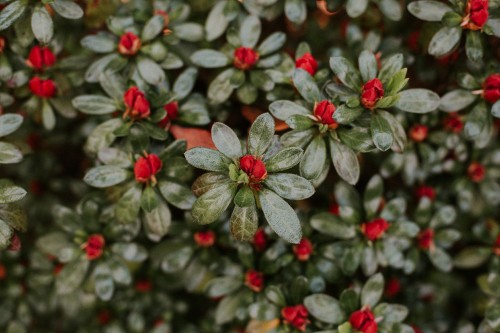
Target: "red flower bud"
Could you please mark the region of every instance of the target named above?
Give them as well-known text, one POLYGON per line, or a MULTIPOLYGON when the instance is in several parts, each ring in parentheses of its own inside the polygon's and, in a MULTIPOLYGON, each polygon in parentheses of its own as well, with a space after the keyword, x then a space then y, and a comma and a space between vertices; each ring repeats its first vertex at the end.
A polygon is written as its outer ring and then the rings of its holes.
POLYGON ((7 271, 4 265, 0 264, 0 280, 1 280, 5 279, 7 275, 7 271))
POLYGON ((56 62, 56 58, 52 51, 47 47, 42 47, 36 44, 31 50, 28 57, 27 65, 35 69, 40 71, 47 68, 52 66, 56 62))
POLYGON ((420 199, 424 197, 426 197, 430 199, 432 201, 434 200, 436 196, 436 192, 434 188, 430 186, 428 186, 422 185, 417 188, 415 192, 417 198, 420 199))
POLYGON ((103 253, 105 245, 105 241, 104 237, 100 234, 92 234, 87 238, 87 242, 83 244, 82 248, 85 250, 86 254, 88 260, 94 260, 100 258, 103 253))
POLYGON ((486 23, 488 19, 489 14, 488 9, 488 0, 468 0, 466 8, 466 14, 462 22, 462 26, 467 29, 474 30, 481 30, 486 23))
POLYGON ((135 290, 141 293, 146 293, 152 290, 152 284, 150 280, 146 279, 140 279, 142 280, 138 280, 135 284, 135 290))
POLYGON ((284 323, 292 326, 300 331, 305 331, 306 327, 309 322, 308 317, 308 310, 304 305, 300 304, 293 306, 287 306, 281 310, 281 315, 284 319, 284 323))
POLYGON ((336 109, 335 105, 327 100, 324 100, 319 103, 316 104, 314 108, 314 114, 320 123, 327 125, 329 126, 327 127, 334 129, 338 127, 338 126, 337 122, 333 119, 333 115, 336 109))
POLYGON ((253 245, 254 247, 257 252, 261 252, 265 250, 267 246, 267 237, 264 230, 265 229, 259 228, 254 235, 253 240, 253 245))
POLYGON ((264 180, 267 176, 267 171, 264 162, 254 156, 250 155, 246 155, 240 158, 240 169, 244 171, 248 176, 251 183, 258 183, 264 180))
POLYGON ((414 332, 415 333, 423 333, 421 329, 414 325, 409 325, 413 328, 414 332))
POLYGON ((141 91, 135 86, 133 86, 126 91, 124 95, 124 102, 126 106, 126 110, 124 116, 124 117, 129 116, 135 120, 143 119, 149 117, 150 113, 150 106, 148 101, 146 98, 145 94, 141 91))
POLYGON ((461 116, 456 113, 450 113, 444 120, 444 126, 447 130, 457 134, 461 132, 464 126, 461 116))
POLYGON ((398 278, 391 278, 387 283, 384 291, 386 296, 390 298, 394 297, 400 292, 401 288, 401 284, 398 278))
POLYGON ((9 251, 17 252, 18 251, 21 249, 21 241, 19 237, 16 233, 13 233, 10 240, 10 244, 8 250, 9 251))
POLYGON ((425 125, 419 124, 415 124, 410 128, 409 133, 410 138, 415 142, 422 142, 427 138, 428 134, 428 127, 425 125))
POLYGON ((418 31, 413 31, 408 37, 407 41, 407 45, 410 50, 414 52, 417 52, 419 49, 419 43, 420 35, 420 31, 416 30, 418 31))
POLYGON ((6 43, 5 38, 2 36, 0 36, 0 54, 2 54, 4 50, 6 43))
POLYGON ((378 328, 375 318, 372 312, 368 309, 364 310, 359 310, 352 313, 349 319, 351 325, 356 331, 364 333, 376 333, 378 328))
POLYGON ((159 157, 155 154, 149 154, 145 157, 140 157, 135 163, 134 168, 134 172, 136 181, 141 183, 145 183, 151 180, 156 183, 155 175, 161 170, 162 166, 162 162, 159 157))
POLYGON ((166 111, 166 115, 165 116, 158 124, 160 127, 165 128, 170 124, 170 122, 178 117, 179 110, 177 101, 174 101, 165 105, 164 106, 164 110, 166 111))
POLYGON ((374 78, 363 85, 361 95, 361 101, 362 105, 368 109, 372 110, 375 106, 377 102, 380 98, 384 97, 384 90, 382 82, 378 78, 374 78))
POLYGON ((64 267, 64 266, 65 265, 60 263, 56 265, 53 269, 53 275, 55 276, 59 275, 59 274, 64 267))
POLYGON ((310 256, 313 251, 313 246, 311 242, 306 238, 302 238, 299 244, 293 246, 293 251, 296 257, 299 261, 305 261, 309 260, 310 256))
POLYGON ((417 240, 419 248, 423 250, 429 250, 433 248, 434 244, 434 230, 429 228, 428 229, 422 230, 417 236, 417 240))
POLYGON ((483 98, 490 103, 494 103, 500 100, 500 74, 496 73, 498 74, 493 74, 487 77, 483 84, 483 98))
POLYGON ((48 79, 44 80, 37 76, 34 76, 29 82, 29 87, 32 93, 39 97, 44 98, 50 98, 54 96, 56 92, 56 88, 55 84, 52 80, 48 79))
POLYGON ((256 64, 259 59, 259 54, 251 48, 244 47, 240 47, 234 50, 234 58, 233 63, 234 67, 235 67, 242 70, 247 70, 252 68, 256 64))
POLYGON ((338 204, 334 203, 332 203, 329 207, 329 213, 333 214, 334 215, 339 216, 340 212, 340 206, 338 204))
POLYGON ((493 252, 496 256, 500 256, 500 232, 497 236, 496 240, 493 247, 493 252))
POLYGON ((215 239, 216 237, 214 232, 210 230, 206 231, 200 231, 195 233, 194 235, 194 239, 197 245, 201 247, 211 247, 215 243, 215 239))
POLYGON ((133 33, 131 32, 125 32, 121 37, 118 45, 118 49, 119 53, 126 56, 130 56, 134 55, 138 52, 141 47, 141 41, 139 37, 133 33))
POLYGON ((378 218, 366 223, 365 223, 361 225, 361 230, 367 239, 374 241, 382 237, 385 232, 389 227, 389 223, 384 219, 382 218, 378 218))
POLYGON ((311 53, 307 52, 301 57, 296 60, 295 65, 296 68, 300 68, 306 71, 312 76, 316 73, 318 65, 317 61, 315 59, 311 54, 311 53))
POLYGON ((474 182, 478 183, 482 181, 484 179, 486 170, 485 167, 481 164, 477 162, 472 162, 469 166, 467 170, 469 178, 474 182))
POLYGON ((262 290, 264 283, 264 278, 263 273, 251 269, 249 270, 248 270, 245 276, 245 285, 251 290, 258 293, 262 290))
POLYGON ((100 311, 98 315, 98 320, 101 325, 105 325, 108 324, 111 319, 111 314, 108 310, 104 309, 100 311))

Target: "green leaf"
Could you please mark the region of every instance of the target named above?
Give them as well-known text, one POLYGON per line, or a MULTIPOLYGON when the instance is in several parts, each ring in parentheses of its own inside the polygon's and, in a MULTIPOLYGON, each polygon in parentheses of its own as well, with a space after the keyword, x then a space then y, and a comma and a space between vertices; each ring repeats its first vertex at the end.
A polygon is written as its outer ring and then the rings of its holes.
POLYGON ((276 174, 270 174, 265 181, 265 185, 281 197, 286 199, 293 200, 302 200, 308 198, 314 194, 315 190, 310 181, 300 176, 294 174, 282 173, 276 174))
POLYGON ((402 153, 407 145, 407 141, 406 130, 394 116, 388 112, 383 110, 376 111, 388 122, 391 128, 391 131, 393 135, 393 143, 391 147, 394 152, 402 153))
POLYGON ((223 123, 217 122, 212 125, 211 131, 212 139, 216 147, 221 153, 234 160, 239 159, 243 154, 240 141, 237 136, 231 128, 223 123))
POLYGON ((378 76, 381 81, 385 84, 389 82, 391 78, 403 68, 404 57, 402 53, 397 53, 382 61, 382 65, 378 76))
POLYGON ((13 24, 24 12, 27 7, 27 3, 22 1, 13 1, 4 8, 2 10, 0 13, 0 30, 4 30, 13 24))
POLYGON ((315 229, 319 231, 320 233, 342 239, 348 239, 352 238, 356 236, 356 232, 355 225, 347 223, 333 214, 324 212, 312 216, 310 222, 311 226, 315 229))
POLYGON ((305 20, 307 16, 307 7, 305 2, 300 0, 285 0, 285 6, 284 11, 287 18, 289 20, 294 23, 298 25, 302 24, 305 20))
POLYGON ((470 139, 474 139, 478 137, 481 133, 487 124, 490 117, 488 112, 484 103, 480 103, 475 105, 475 106, 468 115, 464 128, 464 133, 466 138, 470 139))
POLYGON ((256 16, 252 15, 248 15, 241 24, 239 31, 239 36, 242 46, 247 47, 254 48, 259 40, 261 32, 261 24, 260 19, 256 16))
POLYGON ((396 304, 380 303, 382 304, 377 305, 373 310, 374 315, 378 318, 378 317, 382 317, 384 323, 397 323, 401 322, 407 318, 408 314, 408 308, 402 305, 396 304))
POLYGON ((446 55, 450 53, 458 44, 460 40, 462 33, 462 27, 442 27, 432 38, 429 44, 428 49, 429 54, 436 57, 441 57, 446 55))
POLYGON ((339 56, 330 58, 330 66, 334 73, 344 85, 350 88, 355 91, 360 91, 362 84, 360 74, 359 72, 349 60, 343 57, 337 57, 339 56))
POLYGON ((168 233, 171 223, 171 214, 170 210, 167 205, 163 201, 159 201, 156 207, 152 211, 148 212, 144 212, 144 216, 143 220, 144 226, 145 231, 148 238, 156 242, 162 238, 168 233))
POLYGON ((224 277, 218 277, 213 279, 208 282, 205 288, 205 292, 208 297, 213 298, 217 298, 225 296, 232 293, 241 287, 242 283, 241 279, 231 276, 226 276, 224 277))
POLYGON ((179 23, 175 25, 175 32, 177 37, 185 41, 192 42, 198 42, 202 40, 204 36, 203 28, 200 24, 191 22, 185 22, 183 23, 179 23))
POLYGON ((240 292, 226 296, 222 300, 218 305, 215 311, 215 322, 218 326, 232 321, 236 314, 243 300, 244 291, 240 291, 240 292))
POLYGON ((10 186, 0 187, 0 204, 11 203, 20 200, 25 196, 27 192, 23 189, 17 186, 11 185, 10 186))
POLYGON ((228 166, 231 162, 231 160, 220 152, 216 150, 208 148, 201 147, 197 147, 189 150, 184 153, 184 155, 188 163, 197 168, 209 171, 228 171, 228 166))
POLYGON ((151 186, 147 186, 142 193, 141 200, 141 208, 147 212, 151 212, 154 208, 155 209, 158 204, 158 201, 156 193, 153 187, 151 186))
POLYGON ((491 110, 493 116, 497 118, 500 118, 500 100, 496 102, 495 102, 492 107, 491 110))
POLYGON ((13 232, 12 230, 4 221, 0 220, 0 249, 4 249, 8 247, 10 243, 12 236, 13 232))
POLYGON ((102 123, 95 127, 88 137, 86 142, 84 146, 84 150, 90 155, 95 155, 101 150, 109 146, 114 141, 116 137, 113 133, 118 128, 123 125, 122 119, 111 119, 102 123))
POLYGON ((77 19, 82 18, 84 13, 81 7, 77 4, 71 0, 54 0, 54 1, 50 3, 50 4, 55 11, 61 16, 68 19, 77 19))
POLYGON ((278 235, 286 241, 291 243, 298 244, 302 237, 300 222, 293 208, 275 193, 266 189, 264 189, 259 192, 259 199, 264 215, 270 226, 278 235))
POLYGON ((192 210, 193 220, 200 224, 207 224, 215 222, 229 206, 236 193, 237 186, 233 183, 227 183, 211 189, 198 198, 193 205, 192 210))
POLYGON ((90 262, 87 260, 81 258, 77 260, 69 263, 64 266, 58 275, 55 283, 55 287, 58 294, 69 294, 75 291, 82 283, 86 277, 90 262))
POLYGON ((369 152, 374 150, 375 148, 372 141, 371 136, 368 130, 363 128, 356 127, 352 129, 344 129, 342 128, 337 130, 337 133, 343 143, 349 147, 356 151, 363 152, 369 152))
POLYGON ((108 53, 113 52, 116 48, 116 42, 113 38, 111 34, 107 33, 97 33, 99 34, 86 36, 80 40, 80 44, 85 48, 94 52, 99 53, 108 53))
POLYGON ((352 185, 356 184, 359 178, 360 174, 360 169, 359 162, 357 158, 356 154, 352 149, 341 143, 335 140, 330 138, 329 141, 331 158, 336 171, 341 178, 347 182, 352 185))
POLYGON ((239 189, 234 198, 234 201, 235 205, 242 207, 249 207, 247 206, 255 205, 254 195, 252 189, 248 186, 244 185, 239 189))
POLYGON ((277 118, 281 120, 286 121, 290 117, 294 115, 302 115, 306 116, 311 114, 311 111, 298 104, 291 101, 285 100, 279 100, 274 102, 269 105, 269 110, 272 115, 277 118))
POLYGON ((384 278, 381 273, 377 273, 368 279, 361 291, 361 305, 364 306, 368 305, 372 308, 378 303, 382 296, 384 289, 384 278))
POLYGON ((240 102, 244 104, 249 105, 255 102, 258 96, 258 92, 257 87, 252 84, 247 82, 239 87, 237 91, 237 96, 240 102))
POLYGON ((360 116, 362 115, 365 109, 362 107, 357 107, 351 108, 346 105, 347 104, 343 104, 339 106, 338 106, 335 111, 333 115, 333 118, 337 123, 342 124, 347 124, 351 123, 355 120, 360 116))
POLYGON ((330 324, 337 324, 341 323, 346 320, 346 316, 338 300, 332 297, 325 294, 312 294, 314 295, 307 296, 304 300, 304 304, 307 309, 312 316, 321 321, 330 324))
POLYGON ((277 172, 289 169, 293 167, 298 164, 301 160, 303 155, 303 151, 301 148, 293 147, 288 147, 290 148, 285 148, 281 150, 270 158, 269 160, 265 161, 266 168, 268 172, 277 172))
POLYGON ((23 121, 23 117, 21 115, 15 114, 5 114, 0 116, 0 137, 3 137, 8 135, 12 133, 18 129, 21 125, 23 121))
POLYGON ((201 67, 206 68, 218 68, 223 67, 229 65, 230 60, 224 53, 217 51, 209 49, 203 49, 197 51, 191 55, 191 61, 195 64, 201 67))
POLYGON ((0 204, 0 219, 12 228, 18 231, 24 232, 27 228, 27 216, 24 210, 18 206, 14 204, 0 204))
POLYGON ((369 219, 375 215, 378 210, 383 197, 384 188, 382 178, 378 175, 374 175, 369 181, 366 187, 363 198, 363 203, 367 216, 369 219))
POLYGON ((46 8, 42 6, 36 6, 31 17, 31 25, 33 33, 36 38, 40 43, 44 44, 48 44, 52 38, 54 33, 53 22, 51 17, 46 8))
POLYGON ((485 315, 486 320, 491 327, 495 330, 498 331, 500 328, 500 303, 496 303, 490 304, 486 310, 485 315))
POLYGON ((445 251, 438 247, 434 247, 428 254, 429 258, 435 267, 444 272, 448 272, 452 270, 453 264, 452 259, 445 251))
POLYGON ((161 180, 158 185, 160 191, 164 198, 171 204, 180 209, 186 210, 191 209, 196 199, 191 190, 186 186, 180 183, 174 181, 166 180, 161 180))
POLYGON ((184 70, 177 78, 174 84, 173 89, 176 95, 177 99, 181 100, 188 96, 191 92, 195 83, 198 74, 198 70, 193 67, 189 67, 184 70))
POLYGON ((349 17, 354 18, 358 17, 363 14, 366 10, 368 6, 369 1, 367 0, 347 0, 346 6, 346 10, 349 17))
POLYGON ((470 105, 476 100, 477 96, 471 93, 470 91, 461 89, 457 89, 449 92, 442 96, 440 100, 439 109, 446 112, 455 112, 464 109, 470 105))
POLYGON ((96 95, 84 95, 76 97, 72 101, 72 106, 84 113, 88 114, 97 115, 108 114, 113 112, 117 110, 117 106, 114 100, 110 98, 104 96, 96 95))
POLYGON ((8 164, 17 163, 21 161, 23 156, 21 152, 17 147, 10 143, 4 142, 0 142, 0 164, 8 164))
POLYGON ((103 188, 113 186, 118 184, 124 181, 130 176, 128 171, 117 166, 108 165, 104 165, 93 168, 88 171, 84 177, 84 180, 88 185, 99 188, 103 188))
POLYGON ((93 275, 95 284, 94 287, 95 292, 99 299, 103 301, 108 301, 112 298, 114 291, 114 283, 112 277, 110 268, 106 265, 101 263, 94 268, 93 275))
POLYGON ((139 57, 137 63, 137 68, 140 75, 146 82, 152 85, 157 85, 165 80, 165 73, 161 67, 155 62, 149 58, 143 57, 139 57))
POLYGON ((445 14, 453 9, 444 3, 432 0, 421 0, 419 1, 415 1, 408 4, 408 11, 413 15, 422 20, 434 22, 440 22, 445 14))
POLYGON ((403 12, 400 2, 396 0, 380 0, 379 3, 379 8, 382 13, 388 18, 393 21, 397 21, 401 20, 403 12))
MULTIPOLYGON (((313 77, 309 73, 304 70, 299 68, 294 70, 293 75, 293 83, 296 88, 302 97, 307 101, 311 103, 318 102, 321 100, 321 94, 319 89, 313 77)), ((312 112, 308 112, 309 115, 312 112)))
POLYGON ((259 46, 257 50, 260 56, 265 56, 274 52, 278 50, 285 44, 286 40, 286 34, 282 32, 275 32, 267 37, 259 46))
POLYGON ((435 93, 426 89, 416 88, 402 91, 399 95, 400 97, 395 106, 399 109, 408 112, 421 114, 430 112, 436 110, 440 104, 440 100, 439 96, 435 93))
POLYGON ((467 58, 475 62, 479 62, 483 57, 483 45, 480 33, 475 31, 470 31, 466 33, 466 40, 465 47, 467 58))
POLYGON ((232 213, 230 220, 230 225, 231 233, 236 240, 248 242, 253 240, 253 237, 258 227, 258 213, 256 209, 255 204, 245 207, 235 206, 232 213))
POLYGON ((208 88, 207 95, 211 103, 215 104, 219 104, 224 102, 227 100, 234 90, 234 86, 231 84, 230 80, 235 70, 234 68, 229 68, 219 74, 216 78, 212 80, 208 88))
POLYGON ((361 53, 358 59, 358 65, 362 78, 364 82, 370 81, 372 79, 376 78, 378 66, 377 61, 374 54, 369 51, 365 50, 361 52, 361 53))
POLYGON ((141 206, 141 201, 142 189, 138 183, 130 188, 124 193, 115 206, 115 213, 116 219, 119 223, 126 224, 131 224, 135 222, 139 213, 141 206))
POLYGON ((313 140, 307 147, 300 163, 300 171, 302 176, 309 180, 315 179, 319 177, 323 169, 324 164, 327 162, 327 155, 326 144, 324 138, 320 136, 316 136, 313 140))
POLYGON ((46 130, 53 130, 56 124, 56 120, 54 112, 50 104, 47 100, 43 100, 42 103, 42 122, 46 130))
POLYGON ((274 134, 274 127, 275 125, 274 120, 269 113, 264 113, 255 119, 250 129, 248 139, 248 150, 249 154, 256 156, 262 156, 270 145, 272 141, 274 134))
POLYGON ((146 42, 152 40, 156 37, 162 32, 164 25, 164 20, 162 16, 160 15, 154 15, 146 22, 142 31, 141 38, 141 42, 146 42))
POLYGON ((226 30, 228 26, 229 21, 224 14, 224 11, 226 6, 226 2, 221 1, 214 4, 208 15, 207 19, 205 22, 205 32, 206 40, 210 42, 216 39, 222 35, 226 30))
POLYGON ((385 151, 391 148, 394 139, 390 124, 382 115, 378 113, 374 113, 371 120, 370 127, 371 135, 374 143, 377 148, 382 151, 385 151))

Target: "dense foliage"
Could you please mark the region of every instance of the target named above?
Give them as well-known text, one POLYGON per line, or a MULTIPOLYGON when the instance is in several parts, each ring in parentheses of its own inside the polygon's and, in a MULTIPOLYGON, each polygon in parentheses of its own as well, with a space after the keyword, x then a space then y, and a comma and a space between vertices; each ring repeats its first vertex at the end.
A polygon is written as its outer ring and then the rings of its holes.
POLYGON ((295 332, 324 333, 500 333, 500 0, 84 0, 1 0, 0 13, 0 331, 9 333, 38 332, 262 333, 295 332))

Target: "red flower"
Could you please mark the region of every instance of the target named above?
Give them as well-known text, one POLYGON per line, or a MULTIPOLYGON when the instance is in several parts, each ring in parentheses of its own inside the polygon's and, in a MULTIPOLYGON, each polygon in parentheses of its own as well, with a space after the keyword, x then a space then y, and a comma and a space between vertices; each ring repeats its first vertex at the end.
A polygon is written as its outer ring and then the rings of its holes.
POLYGON ((256 51, 251 48, 244 47, 240 47, 234 50, 234 58, 233 63, 234 67, 235 67, 242 70, 247 70, 252 68, 256 64, 259 59, 259 55, 256 51))
POLYGON ((111 314, 108 310, 104 309, 100 311, 98 315, 98 320, 101 325, 105 325, 108 324, 111 319, 111 314))
POLYGON ((42 47, 36 44, 31 50, 28 57, 27 65, 38 70, 42 70, 52 66, 56 62, 56 58, 52 51, 47 47, 42 47))
POLYGON ((398 278, 391 278, 387 283, 385 289, 385 295, 390 298, 394 297, 395 296, 400 292, 401 288, 401 284, 398 278))
POLYGON ((263 287, 264 283, 264 278, 263 273, 251 269, 249 270, 248 270, 245 276, 245 284, 248 288, 257 293, 261 291, 263 287))
POLYGON ((150 280, 146 279, 140 279, 142 280, 138 280, 135 284, 135 290, 142 293, 146 293, 152 290, 152 284, 150 280))
POLYGON ((497 236, 496 240, 493 247, 493 252, 496 256, 500 256, 500 232, 497 236))
POLYGON ((310 256, 313 251, 313 246, 309 239, 305 238, 302 238, 299 244, 293 246, 293 251, 296 257, 299 261, 305 261, 309 260, 310 256))
POLYGON ((300 331, 305 331, 308 320, 308 311, 304 305, 300 304, 301 305, 289 306, 286 307, 281 310, 281 315, 284 319, 284 323, 292 326, 300 331))
POLYGON ((240 169, 244 171, 248 176, 251 184, 259 183, 264 180, 267 176, 267 171, 264 162, 254 156, 250 155, 246 155, 240 158, 240 169))
POLYGON ((461 120, 462 117, 456 113, 450 113, 444 120, 444 125, 445 129, 457 134, 461 132, 464 126, 462 119, 461 120))
POLYGON ((332 203, 329 207, 329 213, 330 213, 334 215, 339 216, 340 212, 340 206, 338 204, 332 203))
POLYGON ((381 218, 378 218, 366 223, 365 223, 361 225, 361 230, 363 234, 364 234, 366 238, 372 241, 376 240, 383 236, 383 235, 390 225, 389 224, 385 219, 381 218))
POLYGON ((21 248, 21 241, 19 237, 16 233, 13 233, 13 234, 10 240, 10 244, 8 250, 11 251, 16 252, 20 250, 21 248))
POLYGON ((422 230, 417 236, 417 240, 419 248, 423 250, 429 250, 433 248, 434 246, 434 230, 429 228, 428 229, 422 230))
POLYGON ((141 157, 135 162, 134 169, 135 178, 137 182, 144 183, 148 182, 151 179, 154 185, 156 182, 155 175, 161 170, 162 166, 162 162, 159 157, 155 154, 149 154, 145 157, 141 157))
POLYGON ((0 280, 1 280, 5 279, 7 275, 7 271, 4 265, 0 264, 0 280))
POLYGON ((416 189, 415 193, 418 199, 425 197, 429 198, 432 202, 435 198, 436 194, 436 192, 434 188, 430 186, 422 185, 423 186, 420 186, 416 189))
POLYGON ((425 125, 420 124, 416 124, 411 127, 409 131, 409 135, 412 140, 416 142, 422 142, 427 138, 428 134, 428 127, 425 125))
POLYGON ((119 53, 126 56, 130 56, 134 55, 138 52, 141 47, 141 41, 139 37, 133 33, 131 32, 125 32, 121 37, 118 45, 118 49, 119 53))
POLYGON ((37 76, 34 76, 29 82, 29 87, 32 93, 39 97, 44 98, 50 98, 54 96, 56 92, 56 88, 55 84, 52 80, 48 79, 44 80, 37 76))
POLYGON ((64 267, 64 266, 65 265, 60 263, 56 265, 53 269, 53 275, 56 276, 59 274, 64 267))
POLYGON ((105 241, 104 237, 100 234, 92 234, 87 238, 87 242, 83 244, 82 248, 85 250, 86 254, 88 260, 94 260, 100 258, 103 253, 105 245, 105 241))
POLYGON ((311 53, 307 52, 301 57, 296 60, 295 64, 296 68, 300 68, 306 71, 312 76, 316 73, 318 65, 317 61, 315 59, 311 54, 311 53))
POLYGON ((469 166, 467 170, 469 178, 474 182, 478 183, 482 181, 484 179, 486 170, 485 167, 481 164, 477 162, 472 162, 469 166))
POLYGON ((259 228, 254 235, 253 240, 253 245, 255 249, 257 252, 261 252, 265 250, 267 246, 267 237, 263 228, 259 228))
POLYGON ((3 36, 0 36, 0 54, 2 54, 4 50, 6 44, 5 39, 3 36))
POLYGON ((484 82, 483 85, 483 98, 487 101, 492 104, 496 102, 500 99, 500 74, 493 74, 489 76, 488 76, 484 82))
POLYGON ((421 329, 414 325, 409 325, 413 328, 414 332, 415 333, 423 333, 421 329))
POLYGON ((210 230, 206 231, 200 231, 195 233, 194 235, 194 239, 197 245, 201 247, 211 247, 215 243, 215 239, 216 237, 214 232, 210 230))
POLYGON ((486 23, 488 19, 489 14, 488 9, 488 0, 469 0, 467 3, 466 12, 466 16, 463 18, 462 25, 464 27, 471 30, 481 30, 486 23))
POLYGON ((166 115, 165 116, 158 124, 160 127, 165 128, 170 124, 170 122, 178 117, 179 110, 177 101, 174 101, 165 105, 164 106, 164 110, 166 111, 166 115))
POLYGON ((359 310, 352 313, 349 319, 351 326, 356 330, 363 333, 376 333, 378 328, 375 318, 373 314, 369 308, 365 310, 359 310))
POLYGON ((314 114, 320 123, 327 125, 329 126, 327 127, 334 129, 338 127, 338 126, 337 122, 333 119, 333 115, 336 109, 335 105, 327 100, 324 100, 319 103, 316 104, 314 108, 314 114))
POLYGON ((418 31, 414 31, 408 36, 407 43, 408 47, 411 51, 416 52, 419 50, 419 43, 420 35, 420 31, 416 30, 418 31))
POLYGON ((377 102, 380 98, 384 97, 384 90, 382 82, 378 78, 374 78, 363 85, 362 89, 361 98, 361 102, 363 106, 371 110, 374 108, 377 102))
POLYGON ((124 95, 124 102, 126 106, 126 110, 123 117, 129 116, 135 120, 143 119, 149 117, 150 113, 150 106, 148 101, 146 98, 145 94, 141 91, 135 86, 133 86, 126 91, 124 95))

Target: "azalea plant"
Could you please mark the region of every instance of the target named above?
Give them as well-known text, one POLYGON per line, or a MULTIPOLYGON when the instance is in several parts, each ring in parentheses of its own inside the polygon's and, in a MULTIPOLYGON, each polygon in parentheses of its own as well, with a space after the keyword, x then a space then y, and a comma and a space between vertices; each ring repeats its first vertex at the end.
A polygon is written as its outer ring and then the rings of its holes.
POLYGON ((297 333, 500 333, 500 40, 500 2, 496 0, 146 0, 128 1, 0 0, 0 321, 0 332, 297 333))

